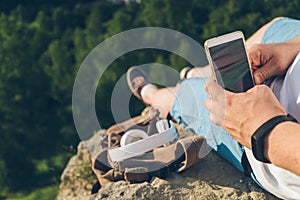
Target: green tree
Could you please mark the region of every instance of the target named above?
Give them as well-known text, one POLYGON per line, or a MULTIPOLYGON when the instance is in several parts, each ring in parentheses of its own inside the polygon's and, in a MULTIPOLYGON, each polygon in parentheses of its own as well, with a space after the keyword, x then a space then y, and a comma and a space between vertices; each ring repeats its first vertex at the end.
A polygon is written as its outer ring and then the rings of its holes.
MULTIPOLYGON (((115 5, 105 2, 77 0, 49 1, 14 1, 0 3, 0 135, 0 190, 13 191, 32 189, 58 183, 60 174, 69 156, 73 153, 79 139, 76 132, 72 118, 71 96, 75 76, 83 60, 94 47, 105 39, 123 31, 134 28, 147 26, 169 28, 186 34, 202 44, 208 38, 239 29, 248 37, 263 24, 275 17, 282 15, 299 18, 300 0, 285 1, 281 0, 230 0, 222 1, 216 0, 204 1, 192 0, 188 1, 174 0, 144 0, 141 4, 115 5)), ((111 94, 115 84, 126 72, 130 66, 156 62, 167 65, 179 70, 189 64, 183 58, 168 52, 150 49, 145 49, 132 52, 122 56, 112 63, 105 72, 98 85, 96 97, 96 109, 102 126, 107 127, 114 123, 110 106, 111 94)), ((133 97, 130 103, 131 115, 137 114, 144 106, 133 97)))

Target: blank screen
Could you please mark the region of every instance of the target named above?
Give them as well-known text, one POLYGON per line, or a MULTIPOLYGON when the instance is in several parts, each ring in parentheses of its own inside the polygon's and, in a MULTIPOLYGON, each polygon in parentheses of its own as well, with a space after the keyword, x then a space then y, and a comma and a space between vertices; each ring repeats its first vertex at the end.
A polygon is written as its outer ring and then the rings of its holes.
POLYGON ((216 76, 217 82, 224 88, 230 91, 235 92, 243 92, 249 89, 254 86, 245 50, 242 39, 238 39, 232 41, 209 48, 210 54, 212 58, 212 61, 216 76))

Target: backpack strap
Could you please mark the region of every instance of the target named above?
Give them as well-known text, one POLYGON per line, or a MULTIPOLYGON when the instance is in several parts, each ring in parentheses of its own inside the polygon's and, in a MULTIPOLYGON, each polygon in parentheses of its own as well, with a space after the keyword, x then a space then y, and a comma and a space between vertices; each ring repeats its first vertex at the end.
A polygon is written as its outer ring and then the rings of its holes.
POLYGON ((178 138, 177 132, 173 123, 171 121, 171 127, 164 131, 163 132, 154 134, 148 137, 126 145, 118 148, 115 148, 108 150, 108 152, 112 161, 117 161, 126 159, 140 155, 152 150, 169 142, 171 142, 178 138))
POLYGON ((178 141, 182 146, 184 152, 185 158, 186 159, 182 162, 182 166, 176 171, 180 172, 190 167, 206 156, 209 152, 210 151, 208 147, 206 139, 202 136, 196 136, 192 137, 184 138, 178 141))
POLYGON ((115 164, 120 171, 124 171, 126 177, 126 171, 129 168, 133 168, 137 174, 148 172, 151 176, 155 176, 163 178, 167 176, 172 172, 180 172, 188 168, 203 158, 208 152, 206 140, 203 136, 193 136, 179 140, 175 143, 165 147, 161 147, 153 149, 153 151, 146 153, 142 155, 117 162, 115 164))

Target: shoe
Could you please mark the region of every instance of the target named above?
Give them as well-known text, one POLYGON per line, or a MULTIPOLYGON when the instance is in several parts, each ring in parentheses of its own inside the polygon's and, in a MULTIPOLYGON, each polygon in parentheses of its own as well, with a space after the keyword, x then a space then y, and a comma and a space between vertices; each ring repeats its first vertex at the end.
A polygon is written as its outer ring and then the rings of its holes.
POLYGON ((188 78, 187 77, 188 72, 193 68, 189 67, 187 67, 183 68, 180 72, 180 80, 184 80, 188 78))
POLYGON ((142 100, 141 93, 142 88, 146 85, 149 84, 148 78, 144 71, 141 69, 137 67, 131 67, 127 72, 127 82, 130 89, 135 96, 141 100, 142 100))

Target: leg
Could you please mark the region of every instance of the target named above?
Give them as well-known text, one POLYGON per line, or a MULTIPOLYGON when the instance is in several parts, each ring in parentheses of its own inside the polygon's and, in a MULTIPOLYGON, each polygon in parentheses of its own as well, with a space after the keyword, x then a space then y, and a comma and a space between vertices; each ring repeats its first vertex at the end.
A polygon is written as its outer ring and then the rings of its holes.
POLYGON ((145 104, 150 105, 157 108, 160 112, 160 117, 165 118, 168 114, 174 102, 175 97, 177 89, 177 85, 176 87, 171 87, 167 88, 159 89, 154 85, 150 83, 149 84, 148 78, 144 71, 141 69, 137 67, 131 67, 127 72, 127 82, 130 89, 134 95, 145 103, 145 104))
POLYGON ((189 71, 191 77, 202 77, 204 78, 211 77, 211 69, 209 65, 208 65, 204 67, 196 67, 191 69, 190 72, 189 71))
POLYGON ((140 68, 132 67, 127 71, 127 81, 132 92, 145 103, 158 108, 161 113, 161 117, 166 117, 168 113, 182 126, 195 132, 196 134, 203 135, 207 140, 208 145, 218 153, 229 161, 243 172, 243 168, 241 164, 241 159, 243 152, 242 147, 220 127, 218 127, 211 122, 208 117, 208 111, 204 106, 204 100, 208 98, 208 94, 204 90, 204 85, 207 79, 201 78, 187 79, 178 86, 169 88, 158 89, 156 86, 149 83, 146 75, 140 68))
POLYGON ((173 87, 158 89, 155 85, 149 84, 148 84, 144 86, 141 91, 141 96, 144 102, 145 103, 157 108, 158 108, 161 114, 161 117, 167 117, 168 113, 169 113, 172 106, 174 102, 177 89, 179 88, 177 87, 173 87))
POLYGON ((207 79, 203 78, 195 78, 191 79, 187 79, 181 83, 177 91, 175 100, 170 112, 170 114, 179 124, 185 128, 205 137, 209 146, 221 156, 227 160, 240 170, 242 171, 244 170, 241 163, 243 153, 243 149, 241 145, 236 141, 222 128, 212 123, 209 119, 209 112, 204 106, 204 101, 210 96, 205 92, 204 87, 207 79))

